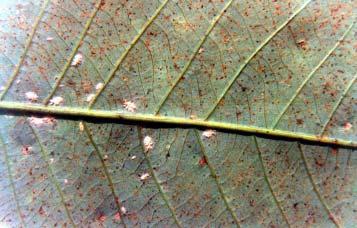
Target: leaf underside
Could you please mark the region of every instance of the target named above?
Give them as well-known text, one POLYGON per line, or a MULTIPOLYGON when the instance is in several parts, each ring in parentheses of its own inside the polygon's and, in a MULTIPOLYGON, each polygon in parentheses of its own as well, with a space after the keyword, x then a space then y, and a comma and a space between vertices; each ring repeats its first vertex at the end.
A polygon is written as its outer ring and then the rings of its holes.
POLYGON ((15 227, 92 226, 153 227, 353 227, 357 222, 357 157, 356 153, 357 137, 356 100, 357 54, 356 1, 331 0, 247 1, 109 0, 44 0, 4 0, 0 5, 0 126, 0 225, 15 227), (102 112, 121 116, 115 120, 103 119, 102 112), (122 117, 133 120, 130 124, 121 122, 122 117), (204 131, 203 127, 221 129, 216 131, 204 131), (141 124, 146 120, 157 124, 141 124), (162 126, 163 122, 176 126, 162 126), (290 139, 270 137, 275 135, 290 139))

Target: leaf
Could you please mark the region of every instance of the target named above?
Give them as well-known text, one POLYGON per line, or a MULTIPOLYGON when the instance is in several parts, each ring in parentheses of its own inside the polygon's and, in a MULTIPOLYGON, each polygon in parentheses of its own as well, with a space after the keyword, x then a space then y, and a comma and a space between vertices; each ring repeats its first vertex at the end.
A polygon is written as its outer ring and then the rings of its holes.
POLYGON ((0 224, 11 227, 70 226, 171 227, 238 226, 302 227, 306 226, 351 227, 356 223, 356 123, 356 80, 357 74, 356 1, 228 1, 116 1, 112 0, 84 1, 27 1, 5 1, 0 8, 1 14, 0 99, 0 171, 3 177, 0 183, 0 224))

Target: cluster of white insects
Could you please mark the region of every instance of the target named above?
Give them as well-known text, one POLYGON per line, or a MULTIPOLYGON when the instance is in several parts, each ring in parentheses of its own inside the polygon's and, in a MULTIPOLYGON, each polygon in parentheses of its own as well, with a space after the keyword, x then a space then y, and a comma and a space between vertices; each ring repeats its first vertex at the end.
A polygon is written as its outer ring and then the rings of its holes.
POLYGON ((32 102, 36 102, 38 100, 38 96, 35 92, 29 91, 30 92, 26 92, 25 95, 28 100, 32 102))
POLYGON ((202 136, 207 139, 211 138, 212 137, 216 136, 217 133, 216 130, 209 129, 204 131, 203 130, 202 136))
POLYGON ((57 96, 53 98, 49 101, 50 106, 51 105, 56 105, 54 106, 59 105, 63 104, 64 100, 62 97, 58 96, 57 96))
POLYGON ((124 101, 123 105, 126 110, 130 112, 135 112, 137 108, 136 104, 135 103, 130 101, 124 100, 124 101))
POLYGON ((145 152, 148 152, 154 148, 154 143, 153 139, 149 136, 145 136, 143 140, 143 144, 144 146, 145 152))
POLYGON ((89 94, 86 99, 87 102, 92 102, 95 97, 95 94, 89 94))

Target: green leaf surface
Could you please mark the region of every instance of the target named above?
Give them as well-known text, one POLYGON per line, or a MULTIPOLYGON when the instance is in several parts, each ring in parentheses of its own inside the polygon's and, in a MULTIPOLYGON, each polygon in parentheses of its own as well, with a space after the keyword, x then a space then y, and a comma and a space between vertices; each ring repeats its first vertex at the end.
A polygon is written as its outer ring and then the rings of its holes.
POLYGON ((357 137, 356 99, 357 53, 356 1, 324 0, 259 1, 217 0, 210 1, 146 0, 121 1, 117 0, 25 0, 9 1, 0 2, 0 175, 0 225, 7 227, 235 227, 353 227, 357 222, 357 159, 356 155, 357 137))

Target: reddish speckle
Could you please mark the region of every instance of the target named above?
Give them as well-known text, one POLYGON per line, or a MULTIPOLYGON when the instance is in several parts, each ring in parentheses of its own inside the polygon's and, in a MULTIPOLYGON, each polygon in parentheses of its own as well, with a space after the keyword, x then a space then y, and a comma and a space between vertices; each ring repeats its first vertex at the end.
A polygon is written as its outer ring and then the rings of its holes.
POLYGON ((32 151, 32 147, 30 146, 23 146, 21 151, 23 155, 30 155, 30 154, 32 151))
POLYGON ((308 46, 306 41, 307 40, 301 39, 297 41, 297 45, 304 50, 307 50, 308 48, 308 46))
POLYGON ((304 123, 303 119, 296 119, 297 126, 298 125, 302 125, 304 123))
POLYGON ((121 219, 120 213, 118 212, 117 212, 114 217, 115 220, 120 221, 121 219))
POLYGON ((315 164, 320 167, 323 167, 325 164, 323 161, 315 159, 315 164))
POLYGON ((332 152, 333 155, 337 155, 338 151, 338 148, 332 148, 331 152, 332 152))
POLYGON ((102 214, 96 219, 100 222, 105 222, 106 218, 106 216, 102 214))
POLYGON ((352 124, 348 122, 346 122, 343 127, 345 131, 349 131, 352 127, 352 124))
POLYGON ((204 167, 207 163, 206 157, 204 156, 202 157, 201 157, 198 163, 200 167, 204 167))
POLYGON ((42 206, 41 206, 38 211, 38 212, 41 216, 45 215, 45 212, 42 206))
POLYGON ((334 215, 330 213, 329 215, 329 219, 333 222, 339 227, 340 227, 339 221, 336 219, 334 215))

